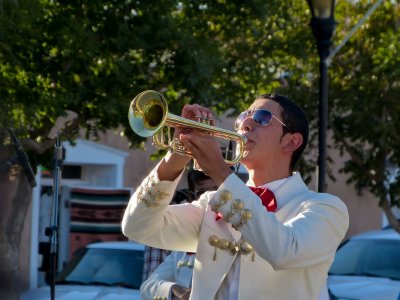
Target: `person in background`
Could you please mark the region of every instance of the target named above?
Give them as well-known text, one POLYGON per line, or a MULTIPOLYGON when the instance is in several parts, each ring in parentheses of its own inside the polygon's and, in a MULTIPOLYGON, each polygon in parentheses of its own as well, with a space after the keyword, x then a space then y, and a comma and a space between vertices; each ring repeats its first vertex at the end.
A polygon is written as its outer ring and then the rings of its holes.
POLYGON ((144 256, 144 263, 142 277, 142 281, 146 281, 149 277, 166 258, 171 252, 170 250, 162 249, 145 245, 144 256))
MULTIPOLYGON (((295 167, 307 144, 309 131, 307 117, 301 108, 285 96, 276 95, 262 95, 255 100, 248 109, 239 115, 235 124, 236 130, 248 138, 241 161, 250 175, 247 185, 236 176, 224 160, 217 139, 201 130, 186 128, 175 129, 175 136, 193 156, 199 166, 218 186, 217 191, 205 192, 197 201, 181 205, 168 205, 185 167, 191 159, 170 151, 143 181, 141 186, 132 197, 125 212, 122 224, 122 232, 131 239, 154 246, 187 252, 196 252, 190 300, 212 299, 225 300, 260 299, 289 300, 317 300, 324 285, 337 248, 344 237, 349 225, 349 218, 346 206, 338 197, 325 193, 319 193, 309 190, 295 167)), ((193 120, 199 117, 214 119, 211 110, 196 104, 184 106, 181 116, 193 120)))
POLYGON ((208 191, 213 191, 217 189, 217 188, 216 184, 212 181, 212 179, 203 172, 198 170, 191 169, 188 174, 188 201, 186 202, 192 203, 190 202, 197 200, 204 193, 208 191))
POLYGON ((156 269, 147 280, 143 282, 140 288, 141 295, 144 300, 151 300, 155 299, 164 300, 177 299, 182 300, 189 299, 190 294, 195 254, 178 251, 173 251, 156 269))
MULTIPOLYGON (((202 172, 194 169, 189 169, 187 177, 187 181, 188 189, 179 190, 175 193, 174 197, 171 201, 171 204, 180 204, 184 203, 191 202, 199 197, 199 196, 206 191, 214 190, 217 188, 210 178, 202 172)), ((162 249, 145 245, 144 261, 144 265, 142 279, 145 282, 149 277, 156 269, 166 258, 167 256, 171 254, 171 251, 166 249, 162 249)))

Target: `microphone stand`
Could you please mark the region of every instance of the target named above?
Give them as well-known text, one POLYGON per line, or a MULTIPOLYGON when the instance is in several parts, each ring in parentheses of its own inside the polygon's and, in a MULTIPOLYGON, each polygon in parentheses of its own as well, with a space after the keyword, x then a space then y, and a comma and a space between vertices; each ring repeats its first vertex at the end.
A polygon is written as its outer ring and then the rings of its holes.
POLYGON ((55 300, 55 283, 57 267, 57 261, 58 239, 58 212, 59 198, 61 182, 61 177, 62 165, 64 157, 64 153, 63 148, 60 141, 60 131, 57 134, 57 139, 54 152, 54 156, 53 193, 53 199, 51 215, 51 222, 50 227, 46 228, 46 235, 49 236, 50 246, 50 286, 51 300, 55 300))

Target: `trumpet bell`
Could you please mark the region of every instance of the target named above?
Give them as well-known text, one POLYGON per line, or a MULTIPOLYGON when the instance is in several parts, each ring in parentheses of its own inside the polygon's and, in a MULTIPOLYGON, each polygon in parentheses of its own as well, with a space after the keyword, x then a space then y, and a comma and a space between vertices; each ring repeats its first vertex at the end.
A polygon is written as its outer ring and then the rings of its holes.
POLYGON ((155 91, 147 90, 149 91, 144 91, 139 94, 133 99, 129 108, 128 117, 129 122, 130 126, 135 133, 140 136, 145 137, 149 137, 155 134, 163 127, 168 114, 168 109, 166 101, 163 96, 159 93, 155 91))

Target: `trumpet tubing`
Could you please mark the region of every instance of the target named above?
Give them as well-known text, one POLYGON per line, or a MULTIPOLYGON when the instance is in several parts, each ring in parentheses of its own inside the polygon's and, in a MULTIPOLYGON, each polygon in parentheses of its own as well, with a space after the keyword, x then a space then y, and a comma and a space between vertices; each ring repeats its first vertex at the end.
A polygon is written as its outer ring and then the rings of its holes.
POLYGON ((244 146, 247 140, 245 136, 232 131, 227 130, 193 120, 185 118, 169 113, 167 103, 164 97, 156 91, 150 90, 146 90, 137 95, 132 101, 129 108, 128 117, 130 126, 135 133, 143 137, 153 137, 153 142, 157 148, 171 151, 192 157, 191 153, 178 141, 171 138, 170 128, 182 127, 196 129, 205 131, 214 136, 223 139, 235 141, 237 144, 237 151, 236 156, 231 160, 224 160, 231 165, 238 163, 243 155, 244 150, 244 146), (166 138, 164 130, 166 130, 167 137, 166 138))

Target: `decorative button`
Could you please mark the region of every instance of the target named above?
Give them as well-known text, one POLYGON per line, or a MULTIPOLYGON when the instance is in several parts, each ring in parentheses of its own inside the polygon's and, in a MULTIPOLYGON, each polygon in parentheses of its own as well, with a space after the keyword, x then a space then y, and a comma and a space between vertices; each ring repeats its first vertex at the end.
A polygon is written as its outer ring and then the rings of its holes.
POLYGON ((225 203, 230 200, 232 199, 232 195, 231 192, 230 192, 227 190, 223 190, 220 195, 220 201, 225 203))
POLYGON ((218 243, 217 247, 222 250, 228 250, 229 248, 229 241, 224 239, 220 239, 218 242, 218 243))
POLYGON ((234 199, 236 200, 233 200, 232 204, 233 208, 237 211, 243 209, 244 204, 242 200, 238 199, 234 199))
POLYGON ((231 192, 227 191, 228 190, 225 190, 221 191, 219 199, 220 200, 219 203, 212 205, 212 209, 215 211, 216 211, 227 202, 230 200, 231 200, 232 196, 231 192))
POLYGON ((246 241, 242 240, 240 244, 240 249, 241 253, 245 254, 246 255, 250 253, 254 250, 252 246, 248 243, 246 241))
POLYGON ((241 218, 243 221, 247 221, 251 219, 252 218, 252 214, 250 210, 248 209, 244 209, 241 213, 241 218))
POLYGON ((214 235, 213 235, 209 236, 209 237, 208 241, 211 246, 216 247, 218 245, 218 241, 219 241, 218 237, 214 235))

